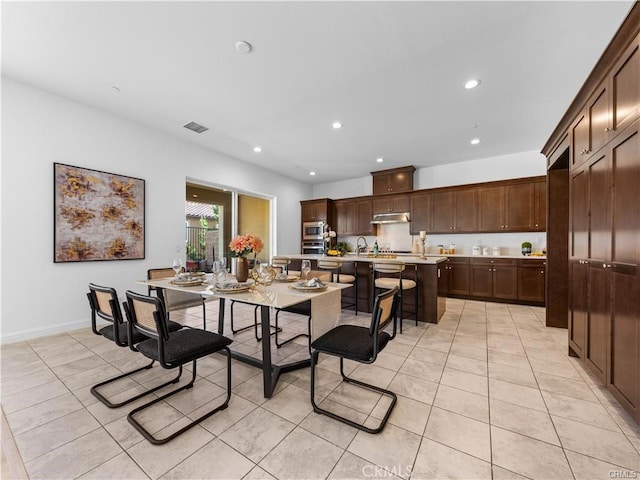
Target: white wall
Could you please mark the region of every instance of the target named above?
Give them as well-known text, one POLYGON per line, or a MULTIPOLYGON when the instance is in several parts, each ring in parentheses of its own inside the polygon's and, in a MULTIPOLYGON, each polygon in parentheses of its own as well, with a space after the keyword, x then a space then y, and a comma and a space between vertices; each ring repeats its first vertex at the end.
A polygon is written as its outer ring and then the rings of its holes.
POLYGON ((190 144, 148 128, 8 79, 2 78, 2 138, 1 211, 2 215, 1 248, 0 338, 3 343, 89 326, 89 309, 86 297, 87 283, 92 282, 115 287, 123 298, 126 289, 145 291, 135 280, 144 279, 148 268, 169 265, 175 253, 184 251, 184 207, 186 178, 245 191, 275 196, 279 252, 298 252, 300 243, 300 200, 311 197, 312 187, 260 168, 190 144), (53 264, 53 162, 57 162, 146 179, 146 260, 138 260, 53 264))
MULTIPOLYGON (((414 189, 424 189, 510 179, 546 175, 546 159, 542 154, 536 151, 528 151, 501 156, 485 158, 445 165, 422 168, 418 168, 414 174, 414 189)), ((372 195, 372 177, 370 176, 343 181, 320 184, 313 186, 313 198, 340 198, 372 195)))

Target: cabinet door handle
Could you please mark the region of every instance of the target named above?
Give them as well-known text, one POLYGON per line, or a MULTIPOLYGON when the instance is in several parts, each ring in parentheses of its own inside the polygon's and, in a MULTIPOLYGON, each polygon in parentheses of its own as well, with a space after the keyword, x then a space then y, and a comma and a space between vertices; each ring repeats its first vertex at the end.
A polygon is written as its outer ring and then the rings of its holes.
POLYGON ((615 128, 611 128, 607 127, 603 130, 606 132, 615 131, 615 128))
POLYGON ((543 274, 545 273, 544 270, 541 270, 540 273, 543 274))

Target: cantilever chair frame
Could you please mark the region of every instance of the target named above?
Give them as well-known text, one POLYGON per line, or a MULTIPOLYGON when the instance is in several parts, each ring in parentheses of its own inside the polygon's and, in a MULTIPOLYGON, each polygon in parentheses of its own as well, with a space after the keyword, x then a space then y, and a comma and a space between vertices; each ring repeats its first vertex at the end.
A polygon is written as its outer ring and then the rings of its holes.
MULTIPOLYGON (((117 294, 115 289, 90 283, 87 295, 91 309, 91 325, 93 333, 100 335, 110 340, 109 336, 113 336, 113 340, 120 348, 129 346, 127 326, 123 319, 117 294), (110 322, 111 324, 98 330, 97 318, 110 322), (126 335, 127 341, 121 339, 126 335)), ((152 360, 149 364, 116 376, 92 386, 89 391, 102 403, 109 408, 119 408, 178 381, 179 377, 173 379, 142 393, 115 403, 106 398, 99 390, 102 387, 141 371, 151 369, 156 361, 152 360)), ((134 344, 145 338, 136 334, 134 344)), ((182 327, 172 322, 172 329, 176 330, 182 327)), ((137 351, 134 345, 133 350, 137 351)))
MULTIPOLYGON (((398 306, 400 301, 398 286, 378 294, 375 300, 370 326, 368 327, 348 325, 340 325, 326 333, 311 343, 312 352, 311 359, 311 402, 315 413, 326 415, 336 420, 372 434, 381 432, 386 424, 397 401, 397 397, 395 393, 389 390, 348 377, 344 372, 344 358, 366 364, 374 363, 380 350, 386 347, 385 342, 379 350, 379 337, 381 333, 387 336, 386 342, 391 341, 396 335, 398 306), (320 353, 336 356, 340 357, 340 373, 344 382, 353 384, 360 387, 383 394, 391 399, 391 403, 377 428, 369 428, 352 420, 329 411, 318 406, 315 400, 315 389, 316 367, 320 353), (365 354, 370 354, 369 358, 362 358, 363 351, 353 351, 351 356, 348 352, 338 350, 346 348, 344 339, 338 341, 339 345, 333 349, 328 345, 324 338, 329 338, 329 345, 332 337, 337 338, 349 328, 351 332, 357 331, 360 337, 366 339, 367 333, 371 340, 371 351, 367 350, 365 354), (381 331, 391 323, 393 326, 391 335, 381 331), (385 302, 389 302, 389 296, 391 304, 388 310, 384 309, 385 302)), ((366 343, 363 341, 360 345, 363 349, 366 343)))
MULTIPOLYGON (((181 375, 183 364, 192 362, 192 377, 189 383, 157 398, 131 411, 127 417, 129 423, 151 443, 158 445, 168 442, 217 412, 227 408, 231 395, 231 352, 228 346, 232 341, 221 335, 204 330, 188 328, 184 330, 197 331, 211 339, 217 341, 218 345, 206 347, 206 345, 187 355, 183 352, 179 352, 180 356, 173 364, 167 357, 166 344, 171 338, 172 333, 168 331, 166 313, 163 302, 157 297, 143 295, 130 291, 126 291, 127 301, 124 306, 128 321, 130 339, 136 330, 150 339, 139 344, 140 352, 148 356, 143 346, 148 342, 158 342, 154 349, 154 356, 161 366, 166 369, 178 368, 181 375), (160 439, 153 436, 134 416, 138 413, 175 394, 191 388, 195 382, 197 371, 197 359, 218 352, 223 352, 227 357, 227 394, 224 402, 167 437, 160 439), (151 325, 150 319, 139 319, 136 307, 136 302, 150 305, 152 310, 153 325, 151 325)), ((172 332, 176 336, 181 335, 182 332, 172 332)))

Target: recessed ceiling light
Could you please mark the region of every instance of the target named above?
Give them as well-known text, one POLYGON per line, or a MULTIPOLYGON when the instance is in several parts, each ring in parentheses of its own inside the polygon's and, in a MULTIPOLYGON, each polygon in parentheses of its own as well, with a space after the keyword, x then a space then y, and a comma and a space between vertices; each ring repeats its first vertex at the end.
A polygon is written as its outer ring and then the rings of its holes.
POLYGON ((316 174, 316 172, 314 171, 310 171, 309 174, 311 176, 315 176, 316 174))
POLYGON ((475 88, 480 85, 481 81, 478 79, 470 79, 472 80, 468 80, 465 84, 465 88, 467 89, 471 89, 475 88))
POLYGON ((262 148, 259 146, 255 146, 257 147, 254 147, 253 151, 256 153, 260 153, 262 152, 262 148))
POLYGON ((251 52, 252 50, 252 46, 249 42, 245 41, 237 41, 235 45, 236 50, 240 53, 247 54, 251 52))
POLYGON ((381 163, 385 160, 381 157, 380 157, 376 159, 377 164, 378 163, 381 163))
POLYGON ((331 128, 338 129, 342 128, 342 123, 338 121, 334 121, 331 128))
POLYGON ((470 142, 472 145, 476 145, 480 143, 480 139, 476 138, 475 138, 470 141, 470 142))
POLYGON ((112 89, 118 92, 122 91, 121 90, 120 88, 116 86, 112 86, 112 89))

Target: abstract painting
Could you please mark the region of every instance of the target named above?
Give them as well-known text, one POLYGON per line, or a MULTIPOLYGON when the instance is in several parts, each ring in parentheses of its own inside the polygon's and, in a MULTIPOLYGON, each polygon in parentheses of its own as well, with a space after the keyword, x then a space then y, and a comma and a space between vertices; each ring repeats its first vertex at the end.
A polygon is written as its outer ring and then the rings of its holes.
POLYGON ((145 181, 141 179, 58 163, 54 163, 54 262, 78 262, 89 261, 145 259, 145 181))

